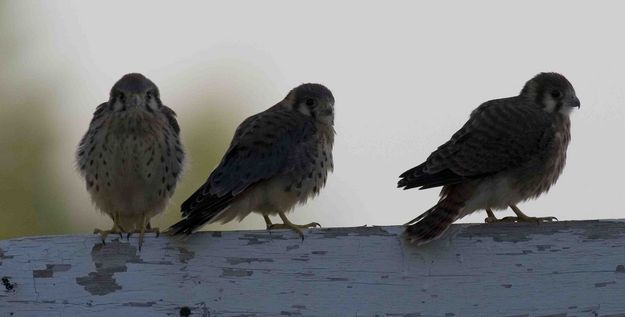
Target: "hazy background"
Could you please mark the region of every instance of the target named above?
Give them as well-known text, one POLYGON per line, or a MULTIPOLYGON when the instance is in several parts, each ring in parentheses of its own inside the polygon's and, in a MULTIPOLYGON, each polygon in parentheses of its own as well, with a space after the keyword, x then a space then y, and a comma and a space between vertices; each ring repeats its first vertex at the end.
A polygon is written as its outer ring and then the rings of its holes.
MULTIPOLYGON (((306 81, 326 84, 336 97, 335 172, 318 198, 296 210, 291 219, 302 224, 315 220, 326 226, 390 225, 403 223, 435 204, 438 191, 402 191, 395 188, 398 174, 421 162, 463 124, 471 110, 485 100, 518 94, 525 81, 541 71, 559 71, 572 82, 583 105, 572 117, 572 140, 566 172, 549 194, 519 207, 530 215, 569 219, 624 218, 625 209, 620 203, 623 194, 625 117, 625 46, 623 42, 624 19, 618 2, 529 1, 407 2, 317 1, 313 2, 277 1, 172 2, 142 1, 13 1, 0 1, 0 239, 15 236, 91 232, 94 227, 109 228, 112 221, 96 212, 74 165, 73 154, 96 106, 107 99, 110 87, 126 72, 141 72, 159 85, 163 101, 177 112, 190 162, 168 210, 153 222, 162 228, 178 219, 178 206, 208 175, 222 156, 238 123, 282 99, 291 88, 306 81)), ((239 224, 213 225, 208 229, 264 228, 262 217, 252 215, 239 224)), ((484 212, 465 218, 463 222, 483 222, 484 212)))

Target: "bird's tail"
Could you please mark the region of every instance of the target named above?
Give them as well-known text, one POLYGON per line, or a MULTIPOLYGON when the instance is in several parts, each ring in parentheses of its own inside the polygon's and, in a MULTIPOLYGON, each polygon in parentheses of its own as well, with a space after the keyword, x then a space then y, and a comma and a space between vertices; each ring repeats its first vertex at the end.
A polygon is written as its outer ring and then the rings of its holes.
POLYGON ((184 202, 180 208, 184 218, 167 229, 166 233, 170 235, 179 235, 184 234, 189 235, 204 225, 213 221, 216 217, 227 209, 232 202, 233 198, 230 194, 225 195, 220 197, 215 195, 210 195, 204 186, 203 186, 184 202))
POLYGON ((424 244, 438 238, 444 234, 444 233, 455 220, 459 219, 463 205, 462 201, 457 201, 448 196, 444 198, 431 208, 418 217, 406 224, 405 234, 410 241, 419 245, 424 244))

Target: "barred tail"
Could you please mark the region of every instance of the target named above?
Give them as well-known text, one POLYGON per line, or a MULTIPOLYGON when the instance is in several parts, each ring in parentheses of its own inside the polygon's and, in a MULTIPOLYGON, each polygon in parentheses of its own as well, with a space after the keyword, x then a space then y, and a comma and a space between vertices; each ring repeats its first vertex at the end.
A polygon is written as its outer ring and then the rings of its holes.
POLYGON ((419 245, 424 244, 441 236, 457 218, 458 214, 457 210, 450 209, 437 205, 425 212, 428 213, 418 222, 407 226, 405 233, 410 239, 413 242, 419 245))
POLYGON ((418 245, 424 244, 440 237, 450 226, 453 222, 461 217, 461 211, 464 205, 464 199, 462 199, 461 195, 451 195, 442 199, 441 201, 421 215, 408 223, 405 233, 410 240, 418 245))

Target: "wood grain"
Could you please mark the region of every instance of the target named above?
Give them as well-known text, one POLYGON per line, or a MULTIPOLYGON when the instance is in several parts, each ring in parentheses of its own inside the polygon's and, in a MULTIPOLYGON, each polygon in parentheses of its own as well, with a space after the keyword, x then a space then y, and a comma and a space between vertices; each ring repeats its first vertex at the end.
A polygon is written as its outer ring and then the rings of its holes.
POLYGON ((537 316, 625 316, 625 220, 544 223, 539 225, 523 224, 454 225, 443 238, 425 246, 415 247, 401 237, 402 227, 363 227, 308 230, 304 241, 290 231, 201 232, 184 241, 161 237, 147 236, 143 251, 138 251, 136 237, 127 241, 116 238, 104 245, 93 235, 36 237, 0 241, 0 275, 7 277, 5 285, 0 285, 0 316, 181 316, 190 311, 193 316, 537 316))

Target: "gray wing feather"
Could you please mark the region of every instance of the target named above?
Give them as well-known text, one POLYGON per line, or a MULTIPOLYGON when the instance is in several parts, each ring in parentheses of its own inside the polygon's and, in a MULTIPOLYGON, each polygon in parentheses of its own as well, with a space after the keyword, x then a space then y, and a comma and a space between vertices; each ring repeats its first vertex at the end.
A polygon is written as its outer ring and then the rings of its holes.
POLYGON ((274 106, 266 111, 253 116, 247 119, 238 127, 231 144, 220 164, 210 176, 207 182, 210 186, 205 186, 206 194, 221 196, 228 194, 235 196, 250 186, 260 181, 265 180, 277 175, 286 173, 295 166, 293 154, 298 146, 304 143, 313 136, 316 128, 310 118, 289 110, 274 106))
POLYGON ((441 146, 429 156, 426 162, 424 172, 432 174, 447 170, 463 177, 472 177, 495 173, 518 165, 529 160, 534 156, 541 153, 553 139, 553 130, 548 114, 539 108, 532 105, 518 104, 522 101, 515 97, 486 102, 475 110, 466 124, 452 136, 451 140, 441 146))
POLYGON ((166 117, 168 121, 170 126, 177 135, 180 133, 180 128, 178 123, 177 122, 176 118, 176 114, 172 109, 168 107, 163 105, 161 109, 162 112, 166 117))

